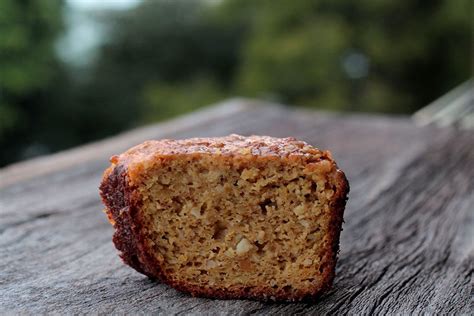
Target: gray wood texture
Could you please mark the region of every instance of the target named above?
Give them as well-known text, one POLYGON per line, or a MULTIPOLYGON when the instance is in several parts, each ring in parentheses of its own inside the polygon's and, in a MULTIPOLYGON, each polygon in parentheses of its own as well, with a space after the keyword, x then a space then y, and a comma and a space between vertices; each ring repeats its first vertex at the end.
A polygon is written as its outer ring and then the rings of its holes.
POLYGON ((473 299, 474 222, 474 133, 450 128, 416 127, 408 117, 330 114, 236 99, 174 120, 131 131, 106 140, 0 169, 0 313, 95 313, 213 314, 245 315, 250 314, 395 314, 429 313, 474 314, 473 299), (298 137, 320 148, 331 150, 340 167, 346 172, 351 188, 341 238, 341 247, 334 288, 314 303, 268 303, 240 300, 218 300, 194 298, 147 278, 122 264, 111 241, 113 230, 103 213, 98 191, 101 176, 110 156, 146 139, 225 135, 231 133, 298 137))

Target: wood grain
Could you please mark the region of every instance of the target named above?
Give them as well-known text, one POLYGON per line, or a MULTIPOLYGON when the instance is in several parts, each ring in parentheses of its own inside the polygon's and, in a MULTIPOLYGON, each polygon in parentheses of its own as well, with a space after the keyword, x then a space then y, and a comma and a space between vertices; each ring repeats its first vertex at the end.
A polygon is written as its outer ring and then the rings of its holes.
POLYGON ((192 116, 130 132, 102 142, 9 167, 0 171, 0 312, 55 313, 99 313, 216 314, 322 314, 349 313, 353 314, 428 313, 473 314, 472 298, 474 247, 474 134, 468 131, 416 127, 408 118, 359 115, 340 115, 299 110, 242 100, 234 101, 205 110, 194 120, 192 116), (295 136, 323 149, 330 149, 350 180, 351 190, 346 212, 335 286, 316 303, 281 304, 231 300, 227 301, 193 298, 150 280, 122 264, 111 241, 112 229, 102 213, 97 187, 109 156, 148 138, 226 135, 233 132, 243 134, 265 134, 275 136, 295 136))

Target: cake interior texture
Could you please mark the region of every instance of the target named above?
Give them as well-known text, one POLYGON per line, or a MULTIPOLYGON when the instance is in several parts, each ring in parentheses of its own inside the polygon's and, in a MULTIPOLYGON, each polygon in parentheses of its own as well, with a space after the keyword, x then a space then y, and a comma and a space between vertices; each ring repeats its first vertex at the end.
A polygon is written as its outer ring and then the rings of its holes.
POLYGON ((296 159, 266 159, 255 157, 250 161, 236 157, 230 159, 212 155, 194 155, 182 154, 171 157, 162 157, 141 167, 136 177, 134 186, 140 196, 141 232, 150 256, 160 265, 162 274, 167 282, 199 295, 222 296, 251 297, 301 298, 316 293, 329 286, 333 279, 342 214, 336 214, 337 203, 341 201, 341 176, 332 160, 323 158, 313 162, 303 163, 296 159))

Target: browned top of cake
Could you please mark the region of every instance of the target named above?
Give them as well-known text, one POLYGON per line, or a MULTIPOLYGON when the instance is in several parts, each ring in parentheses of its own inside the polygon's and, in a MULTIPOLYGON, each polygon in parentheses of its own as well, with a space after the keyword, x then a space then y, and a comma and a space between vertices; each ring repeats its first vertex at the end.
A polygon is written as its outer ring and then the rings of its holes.
POLYGON ((121 155, 111 157, 111 162, 115 164, 133 161, 145 161, 153 158, 157 156, 187 154, 214 154, 226 156, 252 156, 298 158, 306 160, 331 159, 331 154, 327 151, 321 151, 304 142, 291 137, 285 138, 277 138, 266 136, 244 136, 233 134, 225 137, 205 138, 195 138, 180 140, 174 140, 168 139, 147 141, 130 149, 121 155))

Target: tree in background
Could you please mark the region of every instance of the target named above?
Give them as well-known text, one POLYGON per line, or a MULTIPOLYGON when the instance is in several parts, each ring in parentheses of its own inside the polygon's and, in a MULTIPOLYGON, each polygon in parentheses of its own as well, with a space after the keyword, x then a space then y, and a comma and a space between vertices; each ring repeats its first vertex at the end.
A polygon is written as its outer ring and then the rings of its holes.
MULTIPOLYGON (((143 122, 167 118, 215 101, 230 94, 234 75, 239 64, 238 57, 242 40, 242 26, 226 22, 226 18, 219 18, 212 14, 207 2, 199 1, 178 0, 174 1, 145 1, 137 8, 124 14, 109 15, 110 34, 108 38, 101 49, 99 57, 92 71, 91 79, 82 92, 84 103, 90 113, 101 111, 110 116, 104 128, 111 130, 125 126, 133 126, 143 122)), ((103 129, 104 125, 95 127, 103 129)))
POLYGON ((227 97, 239 95, 273 100, 292 105, 339 110, 411 113, 470 77, 471 41, 470 34, 472 6, 470 0, 415 1, 362 0, 357 2, 341 0, 261 1, 239 0, 208 1, 202 0, 144 1, 130 11, 101 14, 109 29, 95 61, 80 73, 59 63, 54 54, 54 42, 62 28, 60 1, 22 1, 6 0, 0 2, 0 165, 39 153, 57 150, 107 136, 144 123, 168 118, 227 97))
MULTIPOLYGON (((236 82, 240 92, 246 95, 261 96, 264 92, 285 103, 340 110, 410 113, 427 104, 468 78, 470 74, 470 30, 472 18, 472 3, 465 0, 443 1, 400 1, 378 0, 348 1, 340 0, 294 1, 277 0, 270 3, 260 2, 248 42, 243 45, 243 57, 236 82)), ((241 1, 230 0, 236 8, 241 1)))
POLYGON ((437 1, 426 3, 411 0, 402 2, 365 0, 357 2, 341 0, 297 1, 276 0, 272 1, 228 0, 217 3, 206 1, 145 1, 139 7, 116 20, 108 43, 102 51, 93 86, 109 85, 110 89, 101 89, 101 100, 106 100, 112 106, 122 108, 133 106, 134 116, 139 122, 166 118, 195 108, 227 96, 242 95, 274 100, 288 104, 336 110, 367 111, 398 113, 410 113, 432 101, 469 77, 470 43, 470 0, 437 1))
POLYGON ((48 120, 41 119, 53 111, 54 100, 50 98, 50 92, 56 89, 55 83, 62 74, 61 67, 54 53, 54 43, 62 28, 61 1, 0 1, 0 149, 0 166, 13 160, 30 156, 48 151, 48 146, 41 139, 48 129, 48 120))

